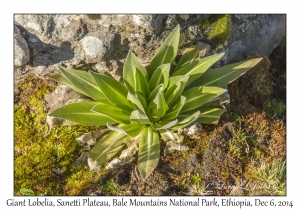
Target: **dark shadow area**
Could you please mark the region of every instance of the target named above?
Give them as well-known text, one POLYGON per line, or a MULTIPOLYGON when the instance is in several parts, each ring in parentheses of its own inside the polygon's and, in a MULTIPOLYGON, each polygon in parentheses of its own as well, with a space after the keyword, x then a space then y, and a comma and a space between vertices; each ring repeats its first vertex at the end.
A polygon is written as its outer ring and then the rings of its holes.
POLYGON ((30 56, 31 58, 29 62, 33 67, 53 65, 73 58, 74 56, 74 51, 71 46, 71 42, 62 42, 60 46, 57 46, 50 44, 45 43, 38 38, 38 37, 27 30, 23 27, 19 25, 17 25, 25 39, 28 45, 30 52, 30 56))
POLYGON ((130 48, 128 45, 129 41, 127 39, 121 40, 121 35, 119 34, 115 34, 113 39, 110 44, 111 47, 110 47, 106 53, 103 58, 107 61, 115 60, 117 65, 114 65, 113 63, 114 70, 115 74, 119 76, 122 76, 123 68, 123 62, 122 64, 119 60, 125 59, 127 55, 130 48))

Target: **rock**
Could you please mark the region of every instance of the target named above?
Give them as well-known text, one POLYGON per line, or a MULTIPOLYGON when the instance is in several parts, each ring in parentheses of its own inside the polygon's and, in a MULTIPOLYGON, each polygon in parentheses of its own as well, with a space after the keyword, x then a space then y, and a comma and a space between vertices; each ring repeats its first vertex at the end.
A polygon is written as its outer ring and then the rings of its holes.
POLYGON ((106 52, 106 50, 102 41, 96 37, 90 36, 85 36, 81 41, 81 42, 83 46, 83 50, 85 51, 86 55, 90 56, 94 58, 101 58, 106 52))
POLYGON ((232 15, 231 19, 232 23, 231 35, 228 40, 227 45, 224 49, 227 53, 226 57, 227 57, 226 63, 230 63, 237 62, 256 55, 264 55, 268 56, 278 45, 283 39, 286 35, 286 15, 232 15))
POLYGON ((27 43, 21 33, 18 27, 14 26, 14 65, 16 66, 20 66, 24 65, 28 62, 30 58, 29 49, 27 43))
MULTIPOLYGON (((49 109, 49 113, 61 107, 73 102, 84 101, 89 101, 90 99, 83 95, 73 90, 69 87, 63 84, 59 86, 56 89, 50 93, 45 95, 44 97, 47 102, 47 105, 49 109)), ((47 126, 47 130, 44 136, 47 136, 51 130, 54 124, 55 125, 73 125, 78 124, 71 121, 54 117, 48 116, 47 115, 46 122, 47 126)))
POLYGON ((140 26, 145 27, 151 27, 152 22, 154 18, 153 19, 153 15, 133 15, 133 19, 134 23, 140 26))
POLYGON ((96 173, 99 173, 101 170, 101 165, 98 164, 97 161, 95 161, 91 158, 86 159, 88 160, 88 163, 90 170, 96 173))
POLYGON ((196 135, 196 133, 201 131, 202 129, 202 125, 196 122, 197 123, 194 123, 189 127, 187 135, 191 136, 191 137, 195 135, 196 135))
POLYGON ((81 156, 80 157, 76 159, 76 165, 79 166, 83 163, 87 163, 86 162, 88 158, 88 152, 83 152, 81 156))
POLYGON ((83 95, 73 90, 69 87, 65 85, 59 85, 54 91, 50 93, 45 95, 45 97, 44 97, 48 104, 49 110, 49 112, 51 112, 67 104, 67 102, 71 99, 86 99, 86 96, 83 95))
POLYGON ((85 134, 77 138, 76 137, 77 142, 87 150, 90 150, 90 146, 92 146, 96 144, 96 139, 94 138, 93 137, 90 133, 86 133, 88 134, 85 134))
POLYGON ((165 156, 174 152, 174 150, 181 151, 189 150, 189 147, 180 143, 177 143, 172 141, 168 141, 166 144, 166 146, 164 150, 164 156, 165 156))
POLYGON ((87 150, 90 150, 90 147, 96 144, 98 139, 109 132, 111 130, 107 129, 102 129, 92 134, 90 133, 84 134, 81 136, 77 138, 76 137, 77 142, 87 150))
MULTIPOLYGON (((33 58, 33 67, 44 66, 46 67, 63 64, 68 67, 78 68, 90 66, 104 61, 108 64, 115 61, 121 68, 130 48, 145 65, 149 63, 157 48, 170 32, 177 24, 181 25, 180 49, 184 48, 193 44, 197 41, 204 41, 212 46, 212 50, 223 51, 227 52, 222 62, 225 64, 239 61, 258 54, 268 55, 274 48, 285 36, 285 15, 191 15, 187 14, 179 15, 91 15, 15 15, 15 22, 19 24, 29 45, 33 58)), ((110 72, 114 77, 115 71, 110 72)))

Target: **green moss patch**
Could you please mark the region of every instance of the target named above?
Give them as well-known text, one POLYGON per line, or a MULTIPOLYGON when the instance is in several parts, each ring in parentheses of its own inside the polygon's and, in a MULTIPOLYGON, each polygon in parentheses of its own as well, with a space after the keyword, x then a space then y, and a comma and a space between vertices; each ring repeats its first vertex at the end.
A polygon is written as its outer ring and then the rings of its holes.
POLYGON ((204 33, 204 38, 210 43, 211 43, 214 48, 222 44, 230 37, 231 31, 231 15, 227 15, 223 14, 225 15, 212 15, 208 18, 202 17, 201 21, 199 26, 204 33))
POLYGON ((86 190, 92 186, 91 180, 101 176, 89 171, 87 164, 83 164, 85 167, 77 167, 76 160, 84 151, 82 147, 75 140, 79 135, 102 128, 98 127, 90 127, 78 125, 70 127, 68 126, 55 126, 47 137, 43 137, 46 131, 46 116, 45 103, 43 99, 44 95, 55 89, 55 85, 52 81, 46 80, 42 80, 32 75, 28 75, 22 83, 15 84, 15 88, 19 93, 17 102, 14 106, 14 191, 15 195, 22 195, 20 191, 23 188, 32 190, 37 195, 74 195, 87 194, 86 190))

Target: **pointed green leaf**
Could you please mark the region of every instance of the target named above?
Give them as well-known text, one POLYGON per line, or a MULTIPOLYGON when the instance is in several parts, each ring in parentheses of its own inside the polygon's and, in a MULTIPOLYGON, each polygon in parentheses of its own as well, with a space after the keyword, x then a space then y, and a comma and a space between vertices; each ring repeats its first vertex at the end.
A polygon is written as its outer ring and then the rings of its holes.
POLYGON ((111 106, 100 103, 98 103, 92 107, 91 110, 92 112, 101 114, 106 116, 110 118, 119 123, 124 124, 129 124, 130 122, 130 113, 124 110, 118 108, 114 106, 111 106))
POLYGON ((181 108, 181 113, 196 109, 197 108, 209 101, 209 100, 218 96, 226 92, 227 90, 222 88, 216 87, 207 87, 203 86, 205 87, 196 87, 186 90, 182 95, 186 97, 186 102, 182 109, 181 108))
POLYGON ((180 100, 179 103, 175 103, 173 104, 162 118, 162 120, 171 120, 176 118, 180 112, 180 111, 186 102, 186 97, 182 96, 180 96, 180 100))
MULTIPOLYGON (((53 79, 66 85, 70 87, 75 90, 74 88, 76 88, 70 81, 67 77, 64 76, 64 73, 63 75, 60 71, 59 73, 50 73, 43 75, 46 76, 47 76, 53 79)), ((86 73, 88 74, 87 71, 86 73)), ((77 92, 79 92, 78 90, 77 92)))
POLYGON ((147 101, 145 97, 144 98, 143 94, 137 91, 135 91, 135 95, 141 103, 145 111, 147 107, 147 101))
POLYGON ((189 77, 190 76, 178 76, 174 77, 171 77, 169 81, 169 85, 167 90, 166 91, 165 90, 164 97, 168 105, 171 106, 173 102, 177 102, 179 99, 179 98, 184 90, 186 83, 189 77), (174 81, 179 81, 175 84, 174 85, 174 81))
POLYGON ((134 54, 130 51, 129 52, 125 61, 123 71, 123 76, 124 82, 129 91, 133 92, 137 91, 141 92, 146 97, 149 95, 148 78, 146 69, 143 66, 134 54))
POLYGON ((139 122, 141 124, 151 124, 151 123, 147 115, 144 113, 138 110, 136 110, 132 112, 130 116, 130 121, 133 122, 139 122))
POLYGON ((117 122, 103 114, 92 112, 91 109, 96 105, 100 103, 98 102, 75 102, 77 103, 72 103, 62 107, 56 110, 49 114, 49 116, 65 119, 78 123, 85 125, 93 126, 97 126, 106 125, 106 123, 113 123, 117 122))
POLYGON ((175 126, 171 128, 174 130, 175 129, 179 129, 187 126, 197 120, 200 116, 200 111, 199 111, 195 112, 195 113, 191 115, 183 114, 179 114, 177 118, 179 123, 175 126))
POLYGON ((196 58, 198 56, 199 50, 198 46, 196 45, 192 46, 191 47, 186 49, 183 53, 178 62, 174 70, 174 73, 178 70, 193 62, 196 58))
POLYGON ((195 61, 187 65, 175 72, 174 72, 172 76, 185 75, 186 75, 190 76, 188 82, 187 80, 186 86, 187 86, 195 80, 200 77, 215 63, 222 57, 223 57, 224 53, 219 53, 221 54, 217 54, 210 56, 204 58, 199 60, 200 61, 195 61))
POLYGON ((155 123, 153 126, 154 129, 157 130, 163 130, 168 129, 178 124, 178 120, 176 119, 172 121, 162 121, 158 123, 155 123))
POLYGON ((157 104, 157 111, 156 116, 157 118, 161 118, 166 113, 169 108, 168 105, 167 105, 163 95, 163 92, 160 92, 156 95, 158 96, 154 99, 154 103, 157 104))
POLYGON ((180 34, 180 29, 179 24, 170 34, 162 44, 156 52, 156 53, 152 59, 148 68, 148 77, 151 78, 153 73, 157 67, 158 67, 163 64, 170 63, 172 63, 175 58, 177 54, 178 47, 180 34))
POLYGON ((58 75, 54 75, 54 79, 56 79, 64 83, 76 91, 85 95, 93 99, 102 103, 110 104, 107 100, 100 88, 98 86, 88 72, 77 70, 69 69, 59 66, 60 69, 63 75, 63 76, 59 74, 58 75), (64 75, 65 79, 63 77, 64 75))
POLYGON ((32 196, 36 195, 35 194, 32 190, 23 188, 21 190, 20 188, 20 193, 24 194, 25 195, 32 196))
POLYGON ((214 108, 200 108, 201 116, 195 121, 201 124, 217 124, 221 115, 223 114, 225 110, 224 109, 214 108))
POLYGON ((209 86, 224 87, 242 75, 262 60, 262 58, 257 58, 249 60, 240 62, 232 64, 219 68, 210 70, 204 74, 199 78, 190 84, 188 87, 189 88, 197 86, 209 86))
POLYGON ((130 91, 134 93, 137 89, 136 88, 137 78, 136 71, 138 71, 146 78, 146 82, 148 80, 147 77, 147 72, 146 70, 136 56, 130 51, 129 51, 124 64, 123 71, 123 76, 124 82, 128 89, 130 91))
POLYGON ((144 130, 142 134, 139 146, 138 161, 138 168, 143 180, 147 179, 147 178, 153 171, 157 166, 159 161, 160 153, 160 144, 158 132, 152 129, 151 126, 147 126, 144 130))
POLYGON ((129 92, 128 91, 127 100, 131 102, 135 108, 136 109, 137 109, 145 113, 145 110, 141 102, 133 93, 129 92))
POLYGON ((149 87, 150 91, 151 91, 157 87, 158 85, 163 84, 164 88, 166 89, 168 85, 169 75, 170 68, 170 64, 168 63, 169 64, 164 64, 158 67, 154 72, 149 82, 149 87))
POLYGON ((111 130, 121 133, 124 133, 131 137, 135 137, 139 135, 143 129, 144 129, 145 125, 140 125, 142 124, 134 122, 128 125, 121 125, 121 124, 115 127, 116 126, 112 126, 107 123, 107 127, 111 130))
POLYGON ((133 107, 131 105, 127 100, 128 89, 121 83, 110 77, 89 71, 90 74, 96 83, 104 94, 107 99, 118 108, 123 109, 127 111, 132 111, 133 107))
POLYGON ((136 70, 135 72, 136 76, 135 85, 135 91, 141 92, 144 96, 144 97, 148 97, 149 95, 149 85, 147 79, 140 71, 136 70))
POLYGON ((179 75, 181 76, 176 76, 169 78, 169 82, 167 90, 171 88, 179 82, 183 82, 186 83, 188 81, 189 77, 190 76, 184 75, 179 75))
POLYGON ((158 93, 158 92, 163 91, 164 91, 163 84, 161 84, 155 88, 150 94, 147 100, 148 102, 149 103, 154 100, 158 93))
POLYGON ((200 108, 218 108, 222 107, 222 106, 230 103, 230 96, 228 92, 224 92, 226 93, 222 94, 219 96, 210 100, 201 106, 200 108))
POLYGON ((147 113, 151 115, 151 116, 155 116, 158 119, 162 117, 166 112, 168 109, 168 105, 167 105, 163 95, 163 89, 160 89, 160 90, 157 94, 153 101, 150 102, 147 108, 147 113), (152 109, 152 111, 148 110, 151 109, 152 109))
POLYGON ((89 158, 91 158, 93 162, 94 161, 95 161, 100 165, 104 163, 115 155, 118 151, 122 149, 123 145, 129 137, 125 134, 112 131, 110 133, 103 138, 90 150, 89 154, 89 158))

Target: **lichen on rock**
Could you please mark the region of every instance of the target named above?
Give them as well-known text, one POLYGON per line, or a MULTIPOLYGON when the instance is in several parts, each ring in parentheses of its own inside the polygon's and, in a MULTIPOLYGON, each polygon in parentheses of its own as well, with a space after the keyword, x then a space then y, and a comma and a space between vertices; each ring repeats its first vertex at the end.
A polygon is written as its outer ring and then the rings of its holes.
POLYGON ((90 36, 86 36, 81 40, 83 47, 83 48, 86 53, 86 55, 90 56, 94 58, 99 58, 103 57, 106 52, 106 49, 103 44, 102 40, 101 40, 96 37, 90 36))

